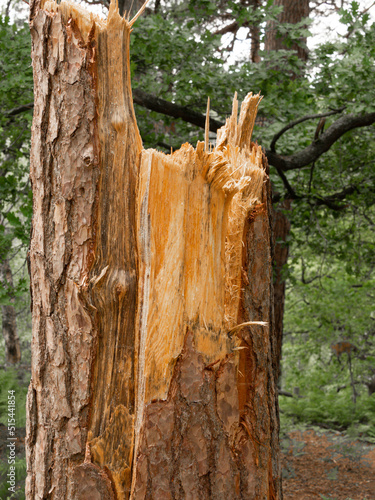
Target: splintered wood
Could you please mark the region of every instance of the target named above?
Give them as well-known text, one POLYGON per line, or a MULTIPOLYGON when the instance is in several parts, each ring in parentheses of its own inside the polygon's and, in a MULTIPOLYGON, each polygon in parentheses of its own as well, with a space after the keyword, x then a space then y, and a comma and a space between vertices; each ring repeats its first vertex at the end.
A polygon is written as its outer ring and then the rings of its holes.
POLYGON ((32 378, 28 398, 28 461, 27 498, 99 498, 138 499, 281 498, 277 435, 278 423, 273 368, 272 336, 270 187, 263 150, 251 140, 260 95, 247 95, 238 112, 237 95, 225 126, 218 131, 216 145, 208 144, 208 105, 205 140, 194 147, 187 143, 171 155, 143 149, 132 104, 129 62, 129 38, 133 23, 119 16, 116 3, 112 1, 106 22, 72 3, 35 0, 30 6, 36 102, 33 129, 31 168, 34 192, 34 215, 31 248, 31 280, 33 295, 33 347, 32 378))
MULTIPOLYGON (((247 145, 240 150, 237 141, 243 131, 237 120, 237 114, 233 113, 220 135, 220 143, 209 152, 200 141, 195 149, 188 143, 170 156, 154 150, 143 150, 140 163, 137 219, 138 236, 140 293, 139 302, 148 314, 141 317, 138 379, 141 384, 138 401, 138 410, 142 413, 144 405, 154 399, 166 399, 175 363, 182 350, 186 331, 192 331, 195 345, 208 365, 232 352, 233 343, 229 341, 227 331, 236 324, 241 292, 241 272, 242 242, 244 222, 252 207, 261 201, 264 173, 261 149, 255 145, 250 146, 252 128, 248 127, 247 145)), ((254 103, 258 104, 260 97, 249 94, 243 103, 239 121, 247 125, 249 121, 253 121, 254 103)), ((234 109, 238 103, 235 97, 234 109)))

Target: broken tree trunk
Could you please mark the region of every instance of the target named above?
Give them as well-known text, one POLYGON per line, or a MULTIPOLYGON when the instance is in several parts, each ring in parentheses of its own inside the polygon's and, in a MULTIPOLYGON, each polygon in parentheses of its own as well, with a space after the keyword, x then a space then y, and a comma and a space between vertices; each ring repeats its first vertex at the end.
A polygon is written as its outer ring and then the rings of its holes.
POLYGON ((113 1, 106 22, 72 4, 35 1, 31 5, 35 99, 31 159, 31 174, 34 196, 33 232, 30 251, 33 308, 32 377, 28 395, 27 456, 27 499, 90 499, 281 499, 275 371, 276 356, 273 329, 270 189, 265 158, 260 147, 250 142, 260 96, 247 95, 239 113, 235 97, 231 117, 219 132, 215 148, 208 143, 208 126, 205 141, 194 148, 187 144, 171 155, 143 149, 133 110, 129 66, 129 40, 132 23, 120 17, 113 1))

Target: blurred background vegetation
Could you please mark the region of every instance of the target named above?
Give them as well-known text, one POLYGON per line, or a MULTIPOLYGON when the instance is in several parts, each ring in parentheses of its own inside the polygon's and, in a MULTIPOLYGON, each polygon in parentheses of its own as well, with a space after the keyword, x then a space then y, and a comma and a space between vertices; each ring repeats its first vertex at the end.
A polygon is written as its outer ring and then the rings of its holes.
MULTIPOLYGON (((344 430, 354 436, 375 443, 375 302, 374 298, 375 156, 374 126, 375 118, 375 39, 374 8, 372 2, 259 0, 210 1, 206 0, 157 0, 150 2, 143 17, 136 23, 131 40, 131 64, 133 87, 183 108, 204 114, 208 95, 211 100, 211 116, 221 122, 230 114, 233 92, 238 91, 240 101, 249 90, 264 95, 253 136, 268 152, 286 157, 304 152, 306 147, 319 141, 321 134, 343 116, 369 117, 369 121, 338 136, 324 153, 308 164, 284 171, 271 163, 270 171, 276 210, 283 211, 291 226, 280 245, 290 252, 281 272, 286 285, 281 376, 279 380, 281 419, 284 431, 304 424, 344 430), (301 3, 309 6, 306 17, 292 11, 301 3), (284 132, 277 141, 277 147, 271 147, 272 141, 284 127, 284 132), (271 31, 279 46, 271 48, 269 41, 271 31)), ((30 375, 31 347, 31 322, 27 256, 32 214, 32 194, 28 175, 33 93, 30 37, 27 22, 28 6, 18 0, 3 1, 0 7, 0 311, 3 331, 13 327, 14 347, 7 346, 3 336, 0 341, 0 424, 6 425, 7 390, 17 390, 17 427, 25 427, 25 398, 30 375)), ((135 104, 136 114, 144 145, 168 152, 187 141, 193 144, 203 139, 203 130, 186 121, 151 110, 144 104, 135 104)), ((83 2, 87 8, 106 14, 107 2, 83 2)), ((17 464, 20 485, 25 475, 25 461, 21 456, 17 464)), ((136 10, 142 2, 121 0, 120 7, 136 10)), ((23 498, 21 485, 15 498, 23 498)), ((0 464, 0 476, 4 475, 4 466, 0 464)))

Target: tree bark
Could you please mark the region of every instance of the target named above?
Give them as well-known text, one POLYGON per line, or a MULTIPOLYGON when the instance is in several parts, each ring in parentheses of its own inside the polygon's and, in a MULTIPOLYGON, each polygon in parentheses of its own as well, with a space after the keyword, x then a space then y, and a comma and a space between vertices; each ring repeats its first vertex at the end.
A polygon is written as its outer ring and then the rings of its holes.
POLYGON ((195 149, 187 143, 171 155, 143 149, 133 110, 129 64, 129 39, 132 24, 120 17, 113 2, 106 22, 70 4, 34 1, 31 5, 35 102, 32 133, 31 174, 34 196, 33 231, 30 250, 31 283, 33 304, 32 377, 27 400, 27 498, 89 499, 211 499, 281 499, 278 435, 278 415, 275 376, 276 345, 273 327, 272 252, 272 229, 270 191, 267 162, 260 147, 250 141, 260 97, 249 94, 239 109, 235 98, 232 115, 220 131, 215 148, 208 144, 208 123, 205 142, 199 142, 195 149))
MULTIPOLYGON (((274 264, 274 314, 275 324, 277 379, 281 374, 281 363, 283 331, 283 322, 285 306, 285 279, 283 275, 283 271, 288 259, 288 245, 287 241, 290 230, 290 222, 282 210, 290 210, 291 199, 285 199, 274 213, 274 235, 275 241, 274 264)), ((305 62, 308 58, 308 54, 306 44, 306 38, 301 39, 302 44, 294 44, 290 45, 286 44, 286 39, 278 34, 277 25, 285 23, 296 24, 300 22, 305 18, 309 16, 310 9, 308 0, 274 0, 274 6, 282 6, 283 10, 278 17, 278 23, 270 22, 267 27, 265 41, 265 50, 269 52, 283 50, 296 50, 299 58, 305 62)), ((271 151, 267 151, 267 154, 270 158, 270 164, 275 165, 275 156, 282 157, 274 152, 271 145, 271 151)), ((280 176, 283 178, 277 164, 277 169, 280 176)), ((281 172, 285 169, 280 168, 281 172)))
POLYGON ((289 211, 291 207, 291 200, 287 199, 279 204, 278 210, 274 210, 274 237, 275 241, 274 250, 274 327, 276 342, 276 352, 277 378, 279 379, 281 375, 282 341, 283 341, 283 324, 285 305, 285 289, 286 285, 284 273, 288 258, 289 250, 288 241, 288 237, 290 233, 291 226, 287 216, 283 211, 289 211))
MULTIPOLYGON (((250 53, 250 58, 251 62, 256 63, 260 62, 261 60, 259 52, 260 52, 260 29, 258 25, 252 24, 250 27, 251 46, 250 53)), ((251 0, 251 5, 254 10, 261 5, 261 0, 251 0)))
MULTIPOLYGON (((2 317, 2 329, 5 345, 5 362, 11 364, 15 364, 21 361, 21 355, 20 342, 17 331, 16 314, 14 304, 1 305, 2 317)), ((12 297, 11 291, 13 288, 13 280, 12 271, 8 259, 5 259, 0 262, 0 276, 2 283, 10 289, 10 301, 14 303, 14 297, 12 297)))
MULTIPOLYGON (((290 46, 285 43, 286 36, 279 36, 277 29, 277 23, 272 21, 268 24, 266 33, 265 44, 265 51, 280 50, 296 50, 299 58, 302 60, 306 61, 308 57, 308 53, 306 45, 306 38, 304 37, 299 41, 304 43, 294 44, 290 46)), ((283 10, 278 17, 278 23, 282 24, 285 23, 296 24, 309 16, 310 11, 309 0, 275 0, 273 5, 278 7, 282 6, 283 10)))

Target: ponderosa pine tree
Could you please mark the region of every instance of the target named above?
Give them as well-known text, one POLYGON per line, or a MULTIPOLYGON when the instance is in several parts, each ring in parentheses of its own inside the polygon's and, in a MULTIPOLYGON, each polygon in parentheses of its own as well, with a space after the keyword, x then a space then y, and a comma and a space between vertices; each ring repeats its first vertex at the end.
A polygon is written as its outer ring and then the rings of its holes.
POLYGON ((132 24, 119 15, 116 1, 111 4, 107 22, 70 3, 31 2, 30 20, 33 48, 35 103, 32 133, 31 174, 34 197, 33 230, 30 251, 33 327, 32 379, 28 395, 27 455, 28 471, 26 498, 110 498, 281 499, 275 342, 273 325, 271 197, 267 163, 261 148, 250 141, 260 96, 247 95, 238 114, 238 102, 234 97, 232 114, 218 134, 215 147, 208 142, 209 118, 207 112, 205 140, 194 148, 187 143, 170 155, 143 149, 133 109, 129 63, 129 41, 132 24))
MULTIPOLYGON (((203 106, 200 97, 209 95, 211 82, 216 86, 211 98, 217 98, 213 106, 218 113, 210 123, 211 130, 215 131, 229 108, 225 96, 250 81, 252 86, 267 96, 262 103, 259 124, 266 123, 266 127, 256 127, 254 137, 267 147, 267 155, 271 169, 271 178, 283 196, 283 190, 293 200, 292 241, 294 248, 308 247, 304 264, 313 265, 319 252, 325 257, 327 250, 341 259, 340 266, 356 268, 352 261, 364 263, 363 280, 371 271, 371 237, 359 238, 352 236, 368 223, 371 228, 373 197, 373 139, 371 135, 371 125, 375 119, 373 111, 374 96, 373 91, 374 28, 353 6, 343 12, 342 16, 348 28, 347 36, 322 44, 314 53, 309 63, 310 75, 308 88, 303 80, 297 88, 291 80, 286 84, 291 66, 285 65, 282 72, 268 71, 262 61, 259 66, 241 63, 223 75, 212 69, 212 59, 201 61, 199 53, 209 54, 212 49, 207 38, 202 37, 203 43, 192 48, 188 41, 186 26, 194 21, 194 17, 189 17, 188 6, 201 4, 210 8, 210 2, 194 0, 184 3, 186 9, 176 21, 177 29, 170 23, 165 31, 160 28, 167 23, 174 9, 168 11, 170 3, 158 1, 160 16, 150 15, 139 24, 133 35, 134 42, 132 67, 143 86, 133 93, 134 101, 144 107, 136 110, 145 143, 152 147, 157 144, 161 147, 180 144, 180 137, 191 137, 184 129, 178 117, 200 126, 204 126, 203 106), (146 111, 146 107, 172 116, 166 124, 175 126, 176 133, 165 136, 148 134, 145 117, 152 124, 163 117, 146 111), (182 63, 178 57, 180 51, 175 51, 172 69, 169 63, 171 58, 165 47, 176 46, 171 42, 177 33, 176 45, 186 36, 183 46, 189 46, 182 63), (329 114, 323 134, 314 140, 315 130, 321 114, 329 114), (189 54, 194 54, 197 72, 189 71, 189 54), (171 88, 166 75, 173 75, 175 85, 171 88), (181 90, 183 79, 190 84, 181 90), (164 52, 165 59, 155 56, 164 52), (191 85, 185 74, 192 76, 191 85), (205 72, 199 72, 203 64, 205 72)), ((27 115, 30 106, 27 88, 17 92, 17 102, 1 103, 2 119, 10 112, 12 119, 27 115)), ((244 21, 243 13, 235 10, 220 17, 220 21, 231 23, 235 18, 237 27, 244 21)), ((10 134, 8 120, 2 120, 2 129, 8 137, 17 137, 24 129, 20 122, 18 134, 10 134)), ((307 269, 302 275, 303 285, 317 278, 316 273, 307 269)), ((24 69, 12 66, 8 75, 21 75, 24 83, 27 63, 24 69)), ((328 340, 322 336, 324 328, 309 334, 317 336, 319 346, 328 340)), ((300 317, 305 311, 302 300, 293 319, 300 317)), ((311 315, 319 319, 322 312, 307 306, 311 315)), ((3 64, 11 39, 5 38, 6 51, 1 53, 3 64)), ((300 278, 299 267, 291 270, 293 280, 300 278)), ((354 291, 349 284, 341 297, 354 291)), ((242 5, 244 11, 247 3, 235 1, 229 5, 242 5)), ((14 40, 11 36, 12 49, 9 53, 14 54, 14 40)), ((8 69, 2 65, 4 80, 8 69)), ((229 3, 220 1, 214 4, 222 6, 229 3)), ((363 346, 368 351, 367 336, 363 346)), ((18 33, 16 41, 23 39, 18 33)), ((194 129, 186 127, 189 133, 194 129)), ((0 41, 4 46, 4 37, 0 41)))

